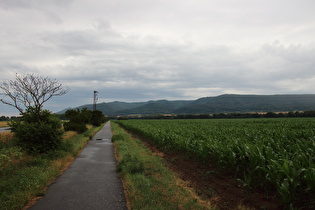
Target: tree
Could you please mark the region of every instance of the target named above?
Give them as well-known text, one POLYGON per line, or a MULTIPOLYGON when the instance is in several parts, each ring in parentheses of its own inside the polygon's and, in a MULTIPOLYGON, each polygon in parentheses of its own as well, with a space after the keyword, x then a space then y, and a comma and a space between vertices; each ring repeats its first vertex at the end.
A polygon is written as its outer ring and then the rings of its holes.
POLYGON ((71 130, 79 132, 77 133, 82 133, 86 131, 87 130, 86 125, 87 124, 91 124, 94 126, 99 126, 107 120, 104 116, 102 112, 98 110, 91 111, 85 107, 81 110, 77 109, 73 109, 67 110, 65 113, 65 117, 70 120, 69 121, 64 123, 64 128, 66 131, 71 130))
POLYGON ((61 121, 48 110, 43 110, 43 104, 51 98, 55 96, 60 96, 65 94, 68 92, 68 88, 64 88, 56 79, 51 79, 47 77, 37 76, 30 74, 23 76, 17 74, 14 80, 7 80, 0 84, 0 95, 4 97, 0 99, 2 103, 15 107, 23 117, 23 122, 19 121, 14 121, 10 123, 16 139, 17 143, 27 151, 31 153, 45 153, 59 149, 62 145, 62 137, 63 131, 61 128, 61 121))
POLYGON ((82 133, 86 131, 87 130, 86 123, 89 123, 90 119, 89 120, 90 114, 88 114, 88 110, 85 108, 81 109, 83 110, 75 109, 77 110, 67 110, 65 114, 65 117, 70 120, 69 121, 64 123, 64 127, 65 131, 74 130, 72 131, 77 131, 78 133, 82 133))
POLYGON ((95 111, 92 111, 91 122, 91 124, 95 126, 99 126, 103 123, 106 122, 106 119, 101 111, 97 110, 93 110, 95 111))
POLYGON ((15 79, 11 80, 5 80, 0 86, 0 96, 4 96, 0 100, 3 103, 16 108, 22 115, 30 107, 32 107, 35 114, 39 114, 43 107, 43 104, 53 97, 56 96, 61 96, 65 94, 69 91, 68 87, 64 87, 57 80, 46 77, 34 75, 33 74, 21 75, 16 74, 15 79))

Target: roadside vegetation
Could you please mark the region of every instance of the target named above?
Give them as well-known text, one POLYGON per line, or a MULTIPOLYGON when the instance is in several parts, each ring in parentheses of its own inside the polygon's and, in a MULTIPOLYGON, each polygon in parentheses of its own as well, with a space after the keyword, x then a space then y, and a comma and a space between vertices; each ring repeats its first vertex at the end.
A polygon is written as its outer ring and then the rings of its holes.
POLYGON ((0 121, 0 127, 8 127, 8 121, 0 121))
POLYGON ((115 121, 128 130, 142 136, 164 151, 176 151, 187 155, 204 163, 204 165, 214 162, 219 170, 231 172, 245 186, 250 190, 255 189, 261 189, 267 192, 271 192, 276 191, 285 208, 300 208, 311 209, 315 207, 314 195, 315 191, 315 118, 280 118, 278 119, 256 119, 184 120, 127 120, 115 121))
MULTIPOLYGON (((67 166, 92 137, 97 131, 101 129, 101 124, 107 120, 100 111, 90 111, 86 109, 80 110, 73 110, 68 112, 69 122, 62 122, 59 117, 48 110, 43 109, 44 104, 53 97, 58 96, 62 96, 68 92, 70 88, 64 87, 55 79, 31 74, 23 75, 16 74, 15 78, 10 80, 6 80, 0 84, 0 93, 3 97, 0 98, 0 102, 15 108, 20 112, 21 117, 1 125, 10 125, 12 132, 0 133, 0 209, 20 209, 28 203, 34 197, 43 195, 45 191, 45 187, 58 176, 63 169, 67 166)), ((9 119, 4 117, 0 119, 9 119)))
POLYGON ((134 138, 123 130, 118 124, 111 122, 114 136, 111 138, 115 146, 118 163, 118 170, 122 178, 126 190, 126 194, 129 201, 129 208, 134 209, 214 209, 211 204, 199 199, 187 185, 185 182, 177 178, 166 166, 166 162, 157 154, 152 153, 143 143, 141 140, 134 138))
POLYGON ((100 130, 102 126, 95 127, 88 125, 88 130, 82 134, 72 131, 65 132, 62 136, 61 143, 62 146, 55 150, 44 153, 31 153, 27 150, 26 150, 17 143, 13 133, 9 132, 0 133, 0 202, 1 204, 0 209, 22 209, 28 202, 36 197, 45 195, 46 186, 51 182, 71 163, 74 158, 84 147, 89 140, 94 136, 96 132, 100 130))
POLYGON ((96 126, 98 126, 107 121, 107 118, 105 118, 102 112, 98 110, 93 110, 95 111, 88 110, 86 107, 82 109, 73 109, 67 110, 65 114, 65 118, 70 120, 64 123, 64 127, 65 131, 73 130, 79 133, 84 133, 87 129, 86 124, 90 124, 96 126))

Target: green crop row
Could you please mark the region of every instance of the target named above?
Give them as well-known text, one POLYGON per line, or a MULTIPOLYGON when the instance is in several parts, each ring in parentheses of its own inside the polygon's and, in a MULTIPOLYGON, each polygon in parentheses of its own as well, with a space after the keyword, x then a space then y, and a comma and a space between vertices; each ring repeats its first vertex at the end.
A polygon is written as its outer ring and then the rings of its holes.
POLYGON ((126 129, 141 135, 146 138, 150 139, 156 145, 165 150, 173 150, 182 151, 189 155, 194 156, 206 164, 210 161, 214 161, 221 170, 230 170, 238 176, 245 186, 252 187, 259 187, 265 189, 266 191, 277 190, 280 198, 287 206, 303 206, 308 208, 315 207, 315 200, 313 196, 315 192, 315 118, 296 118, 294 119, 221 119, 216 120, 212 119, 208 120, 132 120, 118 121, 118 123, 126 129))

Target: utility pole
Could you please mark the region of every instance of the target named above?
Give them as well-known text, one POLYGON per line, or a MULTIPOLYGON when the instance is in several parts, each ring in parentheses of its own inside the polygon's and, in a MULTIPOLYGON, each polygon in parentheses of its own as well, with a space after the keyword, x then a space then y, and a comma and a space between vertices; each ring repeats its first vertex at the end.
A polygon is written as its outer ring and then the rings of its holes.
POLYGON ((93 107, 93 111, 97 110, 96 109, 96 105, 98 98, 97 96, 98 92, 98 91, 94 91, 94 98, 93 107))

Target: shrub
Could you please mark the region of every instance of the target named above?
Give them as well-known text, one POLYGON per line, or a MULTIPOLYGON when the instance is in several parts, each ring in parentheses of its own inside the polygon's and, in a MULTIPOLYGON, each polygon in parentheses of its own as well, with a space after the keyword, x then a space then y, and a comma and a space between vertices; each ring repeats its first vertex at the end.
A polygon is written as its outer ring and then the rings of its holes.
POLYGON ((64 124, 64 127, 66 131, 77 131, 78 133, 82 133, 86 131, 87 129, 85 125, 87 124, 91 124, 94 126, 99 126, 106 121, 106 119, 101 111, 97 110, 93 111, 88 110, 87 108, 83 108, 82 110, 76 109, 67 110, 65 114, 65 117, 70 120, 70 121, 64 124))
POLYGON ((46 153, 49 151, 57 150, 61 146, 62 142, 62 138, 63 132, 61 129, 61 121, 57 117, 47 110, 44 110, 37 114, 33 109, 29 108, 23 116, 23 121, 18 121, 11 123, 12 128, 14 132, 14 136, 18 144, 23 148, 30 153, 46 153))
POLYGON ((87 128, 85 123, 83 122, 73 122, 72 121, 64 123, 64 130, 67 131, 75 131, 79 133, 83 133, 88 130, 87 129, 87 128))
POLYGON ((95 110, 91 112, 91 124, 95 126, 99 126, 103 123, 105 122, 105 118, 102 112, 98 110, 95 110))

